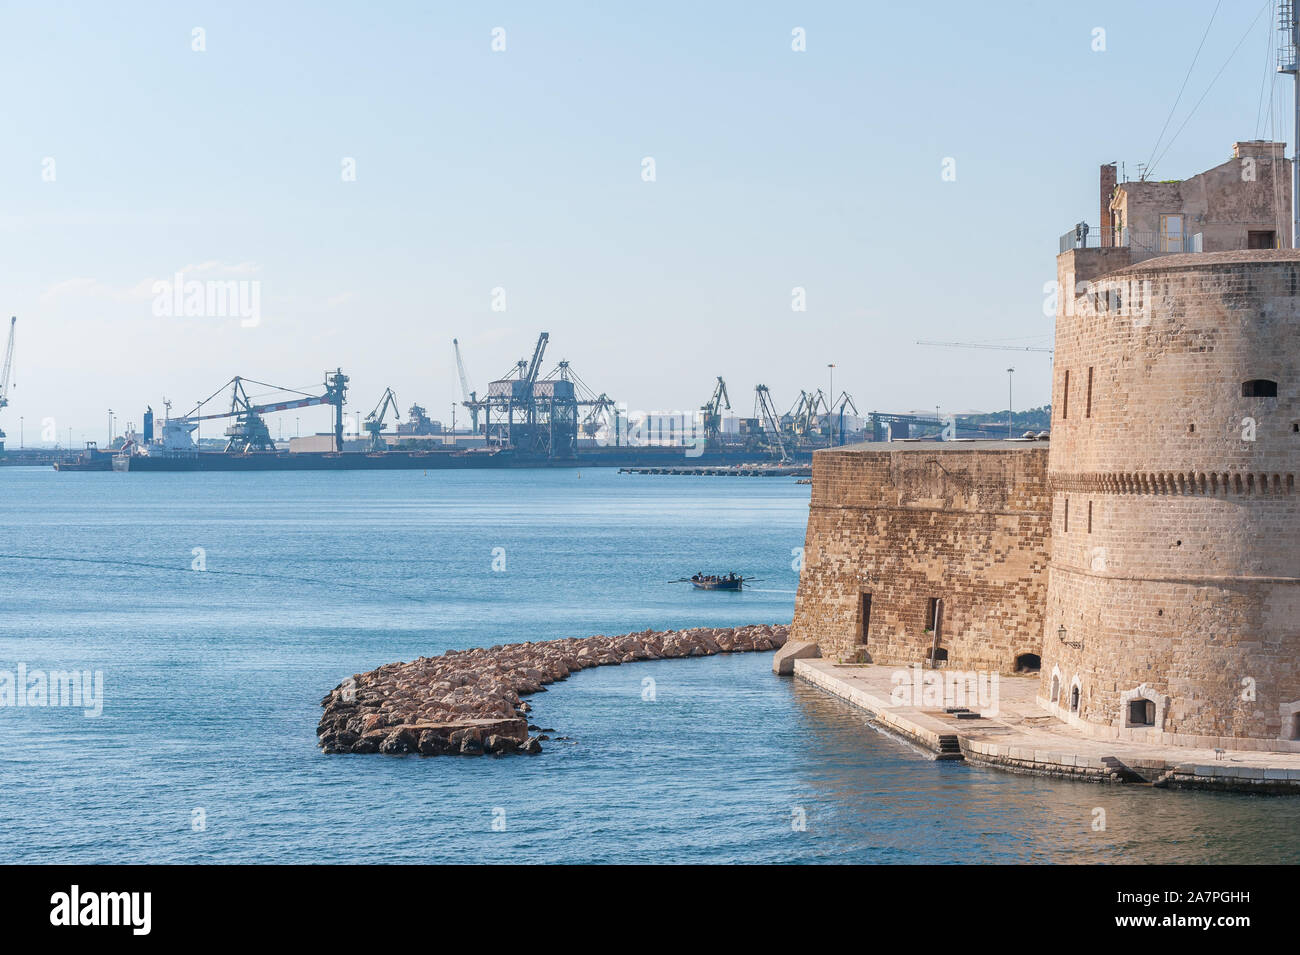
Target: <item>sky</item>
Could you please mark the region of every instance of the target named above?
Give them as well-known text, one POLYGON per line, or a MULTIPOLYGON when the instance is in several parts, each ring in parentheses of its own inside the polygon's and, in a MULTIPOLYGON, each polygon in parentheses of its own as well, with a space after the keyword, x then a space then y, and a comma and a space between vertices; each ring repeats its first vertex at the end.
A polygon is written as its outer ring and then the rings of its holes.
MULTIPOLYGON (((480 391, 530 353, 540 330, 551 333, 544 371, 564 358, 587 384, 638 411, 698 409, 723 375, 736 413, 751 414, 755 384, 767 384, 780 412, 817 387, 848 391, 861 411, 996 411, 1028 407, 1049 402, 1049 354, 917 346, 917 339, 1051 346, 1052 318, 1043 312, 1061 233, 1098 215, 1098 164, 1121 160, 1130 178, 1155 155, 1154 178, 1185 178, 1228 159, 1234 140, 1290 137, 1291 80, 1270 71, 1271 4, 1252 1, 933 3, 0 3, 0 314, 18 316, 10 405, 0 416, 10 447, 41 443, 106 439, 109 411, 139 425, 146 405, 182 414, 236 375, 318 394, 325 370, 340 367, 351 377, 348 413, 369 412, 391 386, 403 410, 416 401, 445 422, 460 391, 451 342, 459 338, 472 385, 480 391), (233 288, 245 295, 242 312, 203 298, 196 315, 172 308, 178 272, 182 289, 233 288)), ((272 434, 326 429, 329 409, 312 408, 270 419, 272 434)))

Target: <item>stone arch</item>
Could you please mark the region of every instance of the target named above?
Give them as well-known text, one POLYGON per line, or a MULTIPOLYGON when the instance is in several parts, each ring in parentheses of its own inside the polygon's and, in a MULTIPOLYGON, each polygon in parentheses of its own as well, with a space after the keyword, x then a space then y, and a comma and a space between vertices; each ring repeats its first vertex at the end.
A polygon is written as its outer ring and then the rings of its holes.
POLYGON ((1122 725, 1127 728, 1151 728, 1158 732, 1163 731, 1165 717, 1168 709, 1169 697, 1163 695, 1146 683, 1121 693, 1122 725), (1144 700, 1149 705, 1145 708, 1150 715, 1149 721, 1135 719, 1135 708, 1132 704, 1144 700))

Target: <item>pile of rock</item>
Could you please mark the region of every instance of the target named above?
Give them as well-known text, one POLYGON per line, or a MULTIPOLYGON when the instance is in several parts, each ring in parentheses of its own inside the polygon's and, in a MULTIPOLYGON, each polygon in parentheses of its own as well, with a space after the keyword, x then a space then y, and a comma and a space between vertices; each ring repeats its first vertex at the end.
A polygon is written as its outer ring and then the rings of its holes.
POLYGON ((771 651, 784 645, 789 631, 785 625, 754 625, 735 628, 696 628, 678 631, 646 631, 619 636, 598 636, 448 651, 441 656, 385 665, 343 681, 322 700, 324 711, 317 730, 321 748, 328 753, 443 754, 540 753, 539 736, 529 736, 528 705, 520 697, 543 691, 543 687, 585 668, 639 661, 751 651, 771 651))

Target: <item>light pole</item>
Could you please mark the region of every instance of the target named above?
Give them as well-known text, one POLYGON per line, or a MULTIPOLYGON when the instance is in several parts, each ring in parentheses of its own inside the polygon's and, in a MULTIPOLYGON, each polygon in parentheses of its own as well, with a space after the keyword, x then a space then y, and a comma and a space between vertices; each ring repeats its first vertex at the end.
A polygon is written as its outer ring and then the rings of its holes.
POLYGON ((20 451, 25 447, 24 442, 24 420, 23 416, 20 416, 20 451))
POLYGON ((299 417, 295 417, 295 437, 300 437, 300 433, 299 422, 300 421, 299 417))
POLYGON ((113 411, 110 407, 108 410, 109 421, 108 442, 107 447, 111 449, 112 438, 113 434, 113 411))
POLYGON ((1008 375, 1008 440, 1012 437, 1013 422, 1012 401, 1012 384, 1014 369, 1012 366, 1007 369, 1008 375))

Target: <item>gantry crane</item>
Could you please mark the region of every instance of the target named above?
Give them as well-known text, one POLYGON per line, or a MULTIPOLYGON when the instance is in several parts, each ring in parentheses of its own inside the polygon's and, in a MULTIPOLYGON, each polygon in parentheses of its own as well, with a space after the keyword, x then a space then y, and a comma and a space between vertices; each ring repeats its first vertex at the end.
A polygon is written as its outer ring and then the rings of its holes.
POLYGON ((374 410, 365 417, 364 428, 370 435, 370 448, 374 451, 384 451, 387 445, 381 436, 387 411, 391 407, 396 420, 400 421, 400 412, 395 395, 391 388, 386 389, 379 403, 374 410))
POLYGON ((715 448, 721 444, 722 424, 722 409, 730 411, 731 407, 724 379, 719 375, 716 380, 716 385, 712 395, 707 404, 701 408, 707 448, 715 448))
MULTIPOLYGON (((16 316, 12 316, 7 342, 6 351, 3 368, 0 372, 0 410, 9 405, 8 396, 10 386, 15 334, 16 316)), ((0 429, 0 452, 3 452, 5 435, 4 431, 0 429)))

